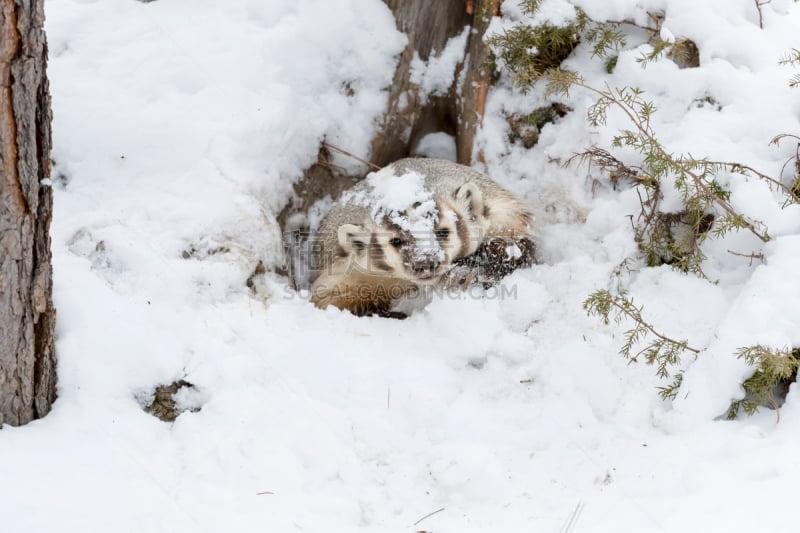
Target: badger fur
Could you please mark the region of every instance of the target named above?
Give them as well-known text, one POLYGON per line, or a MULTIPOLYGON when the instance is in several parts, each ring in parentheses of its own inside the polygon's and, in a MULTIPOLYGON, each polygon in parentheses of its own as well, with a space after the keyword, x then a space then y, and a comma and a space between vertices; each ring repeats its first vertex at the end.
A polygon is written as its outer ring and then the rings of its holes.
POLYGON ((444 160, 408 158, 400 160, 370 175, 343 196, 323 219, 312 242, 311 299, 320 309, 332 305, 359 315, 378 314, 392 316, 400 301, 419 298, 426 287, 463 287, 475 282, 490 284, 509 272, 533 263, 533 246, 530 234, 532 219, 531 212, 517 196, 469 167, 444 160))

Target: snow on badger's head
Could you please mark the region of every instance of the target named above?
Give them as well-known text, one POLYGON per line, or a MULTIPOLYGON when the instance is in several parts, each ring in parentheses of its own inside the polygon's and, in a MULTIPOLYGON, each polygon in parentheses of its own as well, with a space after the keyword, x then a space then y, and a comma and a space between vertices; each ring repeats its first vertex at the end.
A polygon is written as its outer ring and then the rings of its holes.
POLYGON ((426 185, 426 176, 416 172, 404 172, 396 175, 396 169, 391 165, 367 176, 364 187, 350 193, 343 200, 367 208, 370 217, 362 225, 344 224, 338 230, 339 243, 342 249, 357 261, 358 266, 372 274, 398 277, 422 283, 434 283, 449 270, 453 258, 460 248, 456 227, 457 217, 454 210, 442 199, 437 197, 426 185))

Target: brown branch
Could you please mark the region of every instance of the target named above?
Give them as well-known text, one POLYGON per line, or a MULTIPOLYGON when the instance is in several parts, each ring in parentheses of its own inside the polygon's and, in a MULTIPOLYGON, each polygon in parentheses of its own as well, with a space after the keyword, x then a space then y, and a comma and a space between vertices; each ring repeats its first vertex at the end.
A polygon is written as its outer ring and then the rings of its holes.
POLYGON ((413 524, 414 527, 426 519, 445 510, 445 508, 441 508, 428 514, 424 516, 413 524))
POLYGON ((740 163, 732 162, 709 161, 705 160, 699 160, 696 162, 714 166, 727 167, 733 172, 744 175, 749 171, 759 178, 775 185, 781 189, 786 195, 791 197, 795 203, 800 203, 800 197, 790 188, 779 181, 767 175, 762 173, 751 167, 740 163))
POLYGON ((759 25, 760 29, 763 29, 763 14, 761 8, 764 5, 771 3, 772 0, 754 0, 758 13, 759 19, 759 25))
MULTIPOLYGON (((675 345, 682 346, 686 349, 696 354, 700 354, 701 350, 692 347, 687 344, 686 341, 677 341, 657 332, 652 325, 648 323, 642 318, 641 313, 642 307, 638 308, 634 305, 629 306, 633 309, 629 309, 618 303, 616 298, 612 298, 611 304, 615 307, 622 313, 628 316, 658 338, 664 341, 675 345)), ((642 353, 641 351, 637 356, 642 353)))
POLYGON ((750 267, 755 259, 763 261, 764 259, 764 253, 755 253, 755 252, 748 254, 739 253, 732 250, 726 250, 731 254, 735 256, 746 258, 750 259, 750 267))
POLYGON ((785 134, 780 134, 775 136, 771 140, 769 144, 774 144, 778 146, 781 140, 785 138, 793 138, 799 141, 800 141, 800 136, 792 134, 787 134, 783 133, 785 134))
POLYGON ((371 162, 359 157, 348 151, 331 144, 325 140, 322 144, 324 147, 342 154, 351 158, 366 165, 374 170, 379 170, 381 167, 371 162))

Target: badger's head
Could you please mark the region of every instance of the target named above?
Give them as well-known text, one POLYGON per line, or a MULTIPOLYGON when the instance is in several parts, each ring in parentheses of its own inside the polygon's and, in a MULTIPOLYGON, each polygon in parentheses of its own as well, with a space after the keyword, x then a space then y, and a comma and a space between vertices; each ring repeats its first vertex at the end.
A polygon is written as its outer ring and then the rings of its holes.
POLYGON ((341 256, 349 258, 351 268, 373 275, 394 277, 424 285, 435 284, 450 268, 453 261, 462 255, 467 244, 462 242, 462 237, 469 237, 459 228, 468 223, 452 201, 433 199, 433 205, 414 204, 402 213, 385 214, 364 224, 344 224, 338 227, 338 242, 341 256))
POLYGON ((452 256, 448 251, 452 230, 446 226, 438 227, 431 231, 422 232, 406 229, 390 223, 360 225, 346 224, 339 226, 338 237, 341 256, 347 256, 349 263, 348 268, 367 275, 393 277, 421 284, 435 284, 443 274, 449 270, 452 256))

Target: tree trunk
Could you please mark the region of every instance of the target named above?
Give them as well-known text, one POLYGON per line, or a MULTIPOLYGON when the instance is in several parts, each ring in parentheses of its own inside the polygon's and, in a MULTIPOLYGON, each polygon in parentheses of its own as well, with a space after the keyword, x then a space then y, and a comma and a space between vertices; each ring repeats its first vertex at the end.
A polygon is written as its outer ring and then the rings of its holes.
POLYGON ((21 425, 47 414, 55 397, 56 375, 54 341, 55 312, 52 302, 52 273, 49 229, 52 213, 52 190, 44 181, 50 173, 51 117, 49 87, 46 75, 47 49, 44 31, 43 0, 0 0, 0 153, 1 178, 0 183, 0 424, 21 425))
MULTIPOLYGON (((467 165, 472 164, 475 135, 484 115, 487 95, 490 82, 493 73, 490 64, 490 51, 483 41, 484 35, 493 16, 500 14, 501 0, 468 0, 473 12, 472 30, 467 43, 467 62, 463 68, 465 68, 464 79, 458 99, 458 126, 456 140, 457 144, 458 162, 467 165)), ((482 161, 482 157, 479 153, 476 158, 482 161)))
POLYGON ((474 138, 483 115, 491 72, 488 66, 489 52, 483 41, 484 34, 493 15, 498 14, 501 0, 383 0, 393 12, 399 30, 408 35, 408 44, 399 59, 389 97, 389 102, 380 131, 372 143, 371 158, 373 163, 382 166, 408 155, 422 136, 434 132, 448 133, 456 138, 458 163, 468 164, 472 163, 474 138), (461 33, 466 25, 471 27, 465 51, 465 62, 460 66, 448 96, 428 97, 426 104, 421 104, 419 89, 411 80, 411 64, 416 54, 425 63, 432 55, 441 53, 449 39, 461 33))

